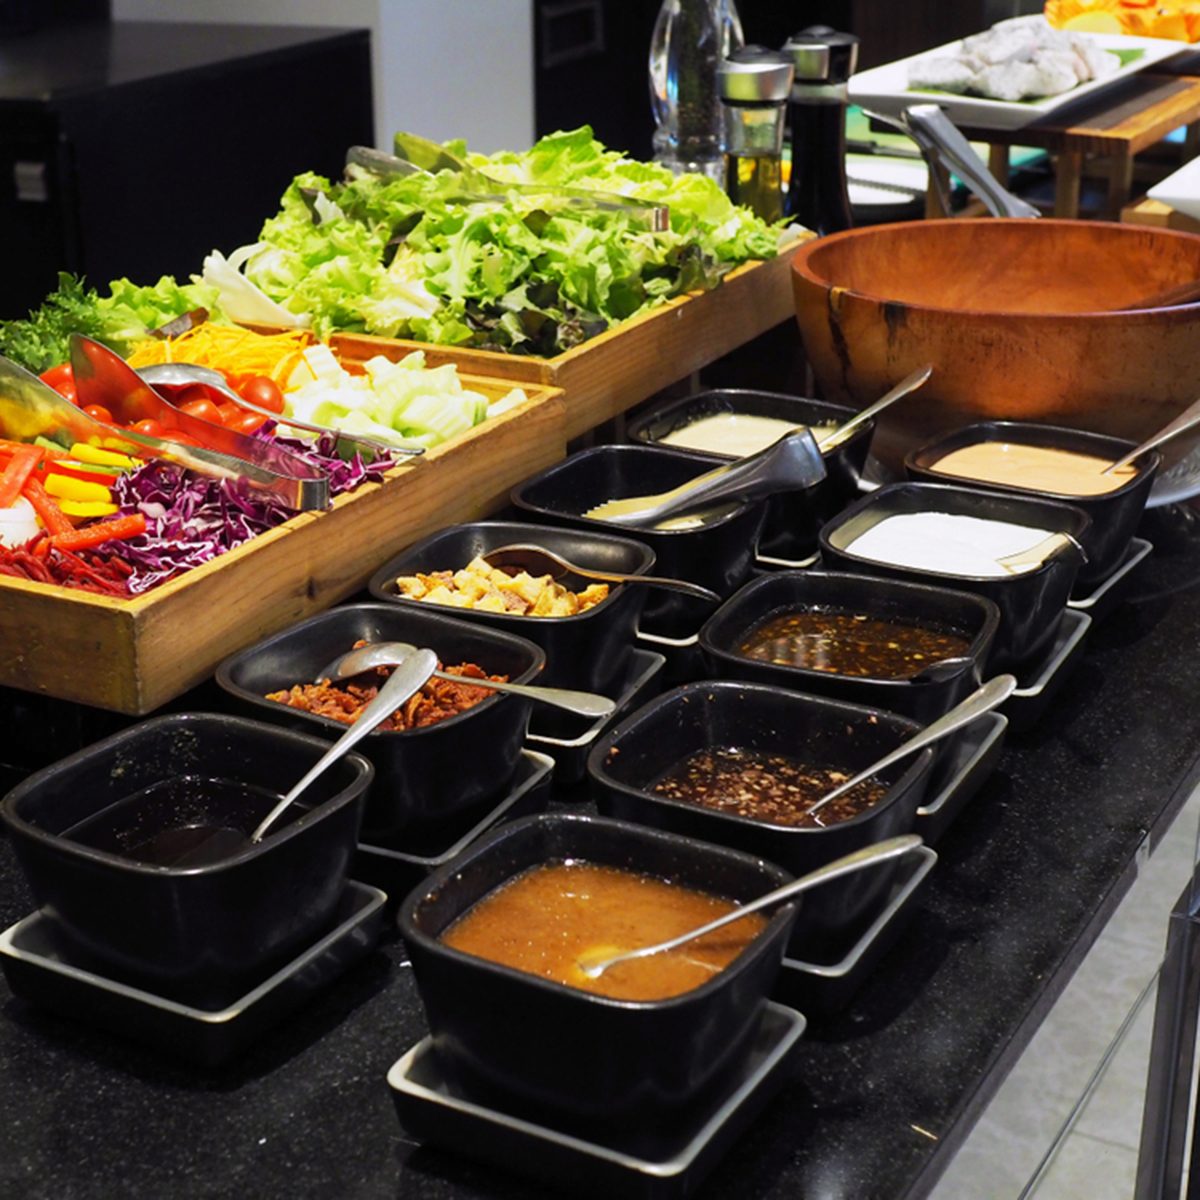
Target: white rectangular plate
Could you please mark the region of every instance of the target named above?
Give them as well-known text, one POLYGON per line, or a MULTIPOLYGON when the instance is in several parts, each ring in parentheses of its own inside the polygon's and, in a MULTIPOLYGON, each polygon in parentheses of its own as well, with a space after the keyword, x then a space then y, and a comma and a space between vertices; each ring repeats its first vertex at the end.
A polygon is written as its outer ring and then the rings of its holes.
POLYGON ((920 103, 938 103, 955 123, 963 126, 1000 130, 1018 129, 1106 88, 1192 47, 1187 43, 1173 40, 1096 34, 1086 36, 1103 49, 1113 51, 1143 50, 1139 57, 1103 79, 1090 81, 1054 97, 1016 102, 1010 102, 933 91, 913 90, 908 87, 909 68, 918 60, 954 54, 961 43, 955 42, 856 74, 849 80, 849 95, 853 103, 894 116, 909 105, 920 103))
POLYGON ((1200 219, 1200 157, 1192 160, 1148 190, 1147 195, 1194 219, 1200 219))

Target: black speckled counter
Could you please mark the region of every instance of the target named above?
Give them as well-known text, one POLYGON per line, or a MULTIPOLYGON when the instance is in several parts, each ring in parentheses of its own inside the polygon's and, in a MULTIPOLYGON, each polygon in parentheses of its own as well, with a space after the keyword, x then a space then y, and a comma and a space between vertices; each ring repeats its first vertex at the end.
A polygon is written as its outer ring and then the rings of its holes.
MULTIPOLYGON (((838 1197, 887 1200, 923 1193, 939 1173, 1131 882, 1138 846, 1167 825, 1195 782, 1200 743, 1200 542, 1179 540, 1140 569, 1132 598, 1093 632, 1082 663, 1036 731, 1010 739, 995 775, 939 846, 941 858, 915 919, 845 1017, 818 1025, 801 1047, 799 1080, 776 1101, 714 1174, 704 1194, 714 1197, 838 1197)), ((425 1032, 420 1004, 399 943, 386 945, 231 1069, 205 1074, 33 1010, 0 989, 0 1192, 9 1197, 192 1196, 510 1197, 542 1194, 520 1180, 402 1140, 384 1079, 389 1065, 425 1032)), ((0 698, 6 731, 0 754, 21 743, 35 754, 34 725, 60 744, 88 721, 57 711, 47 714, 10 693, 0 698)), ((32 907, 7 845, 0 846, 0 922, 9 925, 32 907)), ((1172 541, 1165 527, 1146 530, 1160 546, 1172 541)))

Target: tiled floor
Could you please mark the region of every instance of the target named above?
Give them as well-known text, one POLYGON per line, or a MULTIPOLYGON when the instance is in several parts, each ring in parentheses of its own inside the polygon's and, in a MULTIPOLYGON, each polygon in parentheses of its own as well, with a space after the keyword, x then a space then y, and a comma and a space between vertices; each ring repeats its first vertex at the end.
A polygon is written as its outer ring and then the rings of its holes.
POLYGON ((934 1191, 930 1200, 1130 1200, 1133 1191, 1154 1006, 1155 981, 1171 909, 1193 868, 1200 817, 1200 792, 1198 788, 1139 873, 1138 878, 934 1191))

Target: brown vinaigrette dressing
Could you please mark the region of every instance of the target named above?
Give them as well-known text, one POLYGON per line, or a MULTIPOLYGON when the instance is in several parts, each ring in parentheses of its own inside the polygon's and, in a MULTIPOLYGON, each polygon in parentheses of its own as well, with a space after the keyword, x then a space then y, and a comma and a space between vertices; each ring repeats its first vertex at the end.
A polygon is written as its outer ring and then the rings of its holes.
POLYGON ((653 791, 669 799, 771 824, 811 828, 826 827, 859 815, 881 800, 887 791, 887 786, 872 777, 822 807, 817 813, 809 815, 807 811, 831 790, 851 777, 852 771, 816 765, 782 754, 765 754, 750 750, 718 747, 696 751, 673 766, 655 785, 653 791))
POLYGON ((941 659, 968 655, 971 644, 970 639, 956 632, 929 626, 873 617, 861 613, 814 610, 788 612, 768 618, 743 635, 735 647, 737 653, 751 659, 847 676, 907 680, 941 659))
POLYGON ((613 966, 597 979, 590 979, 578 966, 582 955, 617 953, 668 940, 733 910, 737 905, 728 900, 631 871, 573 860, 534 866, 487 895, 444 931, 439 940, 452 948, 570 986, 614 998, 634 1000, 662 1000, 701 986, 727 965, 765 928, 766 919, 755 913, 673 951, 613 966))

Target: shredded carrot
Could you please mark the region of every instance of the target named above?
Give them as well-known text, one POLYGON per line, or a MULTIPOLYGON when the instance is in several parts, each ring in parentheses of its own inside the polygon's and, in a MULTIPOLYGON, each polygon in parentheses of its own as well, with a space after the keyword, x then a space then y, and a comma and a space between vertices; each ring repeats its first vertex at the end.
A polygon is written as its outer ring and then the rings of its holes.
POLYGON ((213 368, 233 377, 269 376, 281 388, 302 358, 304 349, 313 342, 312 335, 304 330, 290 330, 272 334, 262 334, 240 327, 206 322, 175 338, 141 343, 130 356, 129 363, 135 368, 172 362, 185 362, 213 368))

